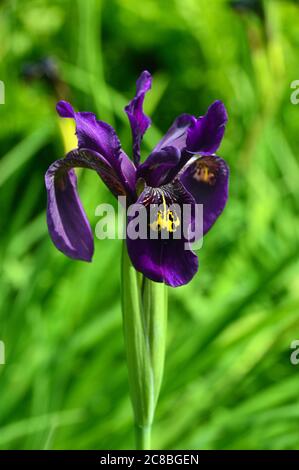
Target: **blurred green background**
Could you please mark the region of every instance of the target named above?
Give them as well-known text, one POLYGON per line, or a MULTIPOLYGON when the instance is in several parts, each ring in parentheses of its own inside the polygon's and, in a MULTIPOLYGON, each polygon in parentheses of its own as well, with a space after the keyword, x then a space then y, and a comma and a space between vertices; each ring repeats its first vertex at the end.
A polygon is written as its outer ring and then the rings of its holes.
MULTIPOLYGON (((0 193, 1 215, 0 338, 6 345, 6 365, 0 365, 0 449, 128 449, 134 446, 120 310, 119 283, 120 241, 95 241, 95 256, 92 264, 70 261, 55 249, 47 233, 45 218, 46 197, 43 178, 48 165, 72 146, 73 128, 56 117, 55 104, 60 97, 70 100, 77 109, 92 111, 115 126, 126 150, 130 153, 131 137, 123 107, 133 95, 136 77, 145 68, 154 74, 154 86, 146 100, 146 109, 154 123, 144 142, 143 157, 147 154, 177 115, 183 112, 202 115, 213 100, 222 98, 229 112, 229 125, 219 153, 231 166, 230 200, 224 214, 206 237, 200 255, 200 270, 191 284, 171 291, 165 377, 154 426, 153 447, 164 449, 299 449, 299 368, 290 363, 290 343, 299 337, 298 211, 299 207, 299 107, 290 103, 291 82, 299 78, 298 3, 294 1, 148 0, 40 0, 4 1, 0 2, 0 78, 6 85, 6 103, 0 106, 0 193)), ((97 221, 94 212, 97 204, 113 200, 108 191, 92 172, 84 171, 79 174, 80 193, 93 228, 97 221)))

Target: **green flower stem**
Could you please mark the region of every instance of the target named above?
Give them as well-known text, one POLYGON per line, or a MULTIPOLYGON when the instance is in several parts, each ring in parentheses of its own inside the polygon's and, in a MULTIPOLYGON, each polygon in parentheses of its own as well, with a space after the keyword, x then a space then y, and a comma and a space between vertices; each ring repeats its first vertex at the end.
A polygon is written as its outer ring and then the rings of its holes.
POLYGON ((125 242, 124 244, 122 259, 122 307, 124 334, 128 368, 129 385, 134 414, 136 434, 136 444, 138 449, 150 449, 151 428, 162 381, 164 365, 166 337, 167 315, 167 287, 161 283, 156 283, 146 278, 136 271, 132 265, 128 255, 125 242))
POLYGON ((152 427, 151 426, 143 427, 136 425, 135 425, 136 445, 136 449, 139 450, 149 450, 151 447, 151 431, 152 427))

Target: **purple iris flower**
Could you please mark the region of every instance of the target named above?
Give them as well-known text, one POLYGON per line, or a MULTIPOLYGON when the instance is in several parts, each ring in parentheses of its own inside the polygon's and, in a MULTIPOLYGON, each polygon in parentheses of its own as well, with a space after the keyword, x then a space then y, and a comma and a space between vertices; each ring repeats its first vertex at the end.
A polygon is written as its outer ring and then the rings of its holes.
MULTIPOLYGON (((76 125, 76 133, 78 140, 78 147, 67 154, 65 158, 55 161, 49 168, 45 177, 48 198, 47 211, 47 222, 50 235, 56 247, 66 255, 72 258, 91 262, 94 249, 93 235, 77 191, 77 181, 74 168, 81 167, 95 170, 107 186, 115 196, 126 196, 129 203, 141 204, 147 208, 152 204, 165 206, 165 214, 159 214, 156 223, 156 229, 161 229, 166 219, 166 230, 173 232, 175 219, 167 207, 176 203, 180 208, 185 204, 203 204, 203 234, 207 233, 224 209, 228 195, 229 169, 224 160, 215 155, 223 137, 227 118, 227 112, 222 102, 216 101, 210 106, 205 115, 198 118, 188 114, 180 115, 144 162, 140 164, 140 147, 143 136, 152 121, 143 113, 143 103, 146 93, 151 87, 151 74, 144 70, 137 81, 136 95, 125 109, 130 122, 133 140, 133 162, 124 152, 114 129, 103 121, 97 120, 94 114, 89 112, 75 112, 69 103, 61 100, 57 105, 57 113, 64 118, 74 118, 76 125)), ((198 258, 192 250, 185 250, 186 235, 176 240, 173 236, 166 240, 159 237, 155 239, 132 239, 127 236, 128 253, 135 268, 149 278, 175 287, 188 283, 198 270, 198 258)), ((190 224, 193 223, 191 211, 190 224)))

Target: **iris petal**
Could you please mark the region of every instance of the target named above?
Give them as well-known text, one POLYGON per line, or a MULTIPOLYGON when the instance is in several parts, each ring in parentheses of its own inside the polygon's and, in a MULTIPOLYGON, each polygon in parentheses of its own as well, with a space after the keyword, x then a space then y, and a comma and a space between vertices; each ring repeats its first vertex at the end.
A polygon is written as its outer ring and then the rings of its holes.
POLYGON ((73 118, 76 123, 76 132, 78 139, 78 147, 92 150, 97 152, 104 156, 109 161, 116 159, 119 155, 121 147, 120 142, 114 130, 111 126, 104 122, 96 119, 96 117, 93 113, 87 112, 75 112, 70 104, 65 101, 61 101, 57 104, 56 108, 59 115, 64 118, 73 118))
POLYGON ((77 192, 77 179, 74 170, 66 171, 64 167, 64 161, 60 160, 53 163, 47 172, 45 177, 48 200, 47 207, 47 221, 49 233, 55 246, 66 255, 72 258, 87 261, 91 261, 93 255, 94 247, 92 232, 88 221, 77 192))
POLYGON ((190 126, 196 122, 196 118, 194 116, 187 114, 182 114, 176 118, 172 125, 169 129, 165 135, 157 145, 154 150, 154 152, 165 148, 171 146, 176 147, 179 151, 186 147, 187 132, 190 126))
POLYGON ((151 153, 144 163, 139 166, 137 170, 137 178, 143 178, 149 186, 156 187, 168 183, 172 178, 173 172, 177 167, 179 163, 180 159, 180 153, 178 149, 174 147, 166 147, 161 150, 151 153))
POLYGON ((186 284, 191 281, 198 269, 198 259, 195 253, 190 250, 186 250, 184 244, 184 240, 173 240, 170 242, 162 244, 160 240, 144 240, 140 239, 134 240, 127 239, 128 253, 136 270, 140 271, 148 278, 156 282, 163 282, 172 287, 178 287, 186 284))
POLYGON ((198 119, 188 130, 186 142, 186 147, 189 152, 195 153, 199 153, 202 155, 210 155, 216 152, 219 147, 223 137, 228 116, 224 104, 220 101, 215 101, 209 108, 206 114, 198 119))
POLYGON ((73 118, 76 123, 76 132, 78 139, 78 149, 90 150, 99 154, 100 158, 104 159, 114 170, 123 181, 124 186, 129 195, 133 196, 135 194, 136 174, 136 169, 134 165, 122 149, 118 138, 113 128, 103 121, 98 121, 93 113, 85 112, 75 112, 70 104, 65 101, 60 101, 56 106, 58 114, 64 118, 73 118))
POLYGON ((148 127, 150 126, 151 122, 150 118, 144 114, 143 109, 143 105, 145 94, 151 89, 152 79, 150 73, 147 71, 143 71, 137 81, 136 86, 136 94, 129 104, 125 107, 125 111, 128 117, 131 126, 133 142, 133 154, 135 163, 138 164, 140 160, 140 147, 142 138, 148 127))
POLYGON ((203 204, 203 234, 207 233, 222 212, 226 204, 228 196, 228 191, 229 169, 225 161, 214 155, 201 157, 187 164, 181 173, 180 180, 184 186, 193 196, 197 204, 203 204))
POLYGON ((107 161, 101 155, 88 149, 77 149, 69 153, 64 159, 58 160, 51 165, 46 173, 45 178, 48 199, 47 206, 47 220, 49 232, 53 242, 58 249, 71 258, 87 261, 91 261, 93 253, 93 239, 91 229, 79 197, 77 190, 77 180, 73 168, 80 167, 91 169, 96 171, 115 196, 127 194, 123 182, 115 171, 107 161))
MULTIPOLYGON (((198 270, 198 261, 197 257, 190 249, 186 235, 185 237, 183 232, 181 237, 176 239, 172 237, 168 239, 159 238, 155 239, 148 237, 145 239, 140 238, 132 239, 129 234, 130 223, 134 221, 134 217, 129 217, 127 232, 127 245, 129 255, 135 268, 149 278, 157 282, 163 282, 173 287, 181 286, 189 282, 198 270)), ((173 183, 157 188, 146 187, 138 200, 138 205, 144 205, 149 211, 152 204, 160 205, 163 199, 169 208, 171 204, 177 204, 182 207, 184 203, 194 205, 194 199, 185 189, 178 180, 173 183)), ((188 221, 191 226, 192 220, 188 221)))

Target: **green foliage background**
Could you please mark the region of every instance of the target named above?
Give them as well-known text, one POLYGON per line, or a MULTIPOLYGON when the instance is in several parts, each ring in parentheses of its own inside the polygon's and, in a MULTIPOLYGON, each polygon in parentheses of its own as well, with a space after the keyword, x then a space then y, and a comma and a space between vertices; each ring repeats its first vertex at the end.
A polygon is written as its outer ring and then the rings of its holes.
MULTIPOLYGON (((227 107, 230 119, 225 138, 219 153, 231 166, 230 199, 225 212, 204 241, 198 274, 190 285, 170 291, 168 342, 165 376, 154 429, 153 447, 165 449, 299 449, 299 367, 290 364, 290 343, 299 337, 298 215, 299 201, 299 107, 290 103, 291 82, 299 78, 298 59, 299 47, 298 24, 299 7, 296 1, 239 1, 250 6, 240 10, 223 0, 71 0, 2 1, 0 5, 0 78, 6 84, 6 104, 0 106, 0 201, 1 215, 0 338, 6 344, 6 365, 0 365, 0 449, 125 449, 133 447, 132 415, 129 398, 119 299, 120 241, 97 241, 93 264, 71 261, 56 250, 48 237, 45 219, 46 198, 43 177, 49 164, 64 154, 63 136, 54 108, 59 96, 69 99, 77 109, 93 111, 116 127, 125 149, 130 152, 130 134, 123 107, 132 96, 137 76, 145 67, 154 74, 154 86, 146 101, 146 109, 155 123, 145 140, 143 151, 144 157, 177 115, 184 112, 200 115, 214 99, 222 99, 227 107), (45 57, 51 57, 58 66, 59 82, 37 78, 28 82, 28 63, 34 63, 45 57)), ((94 173, 80 172, 80 193, 92 225, 97 221, 94 212, 96 205, 112 198, 94 173)))

